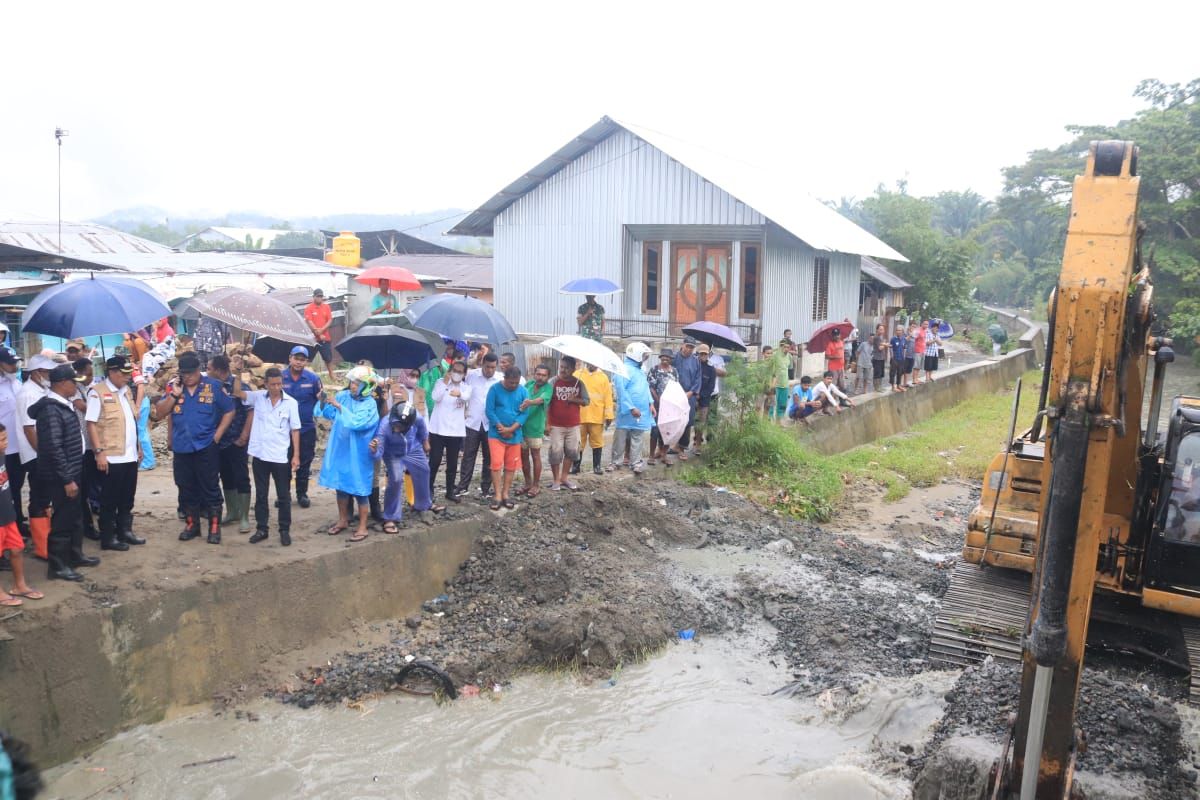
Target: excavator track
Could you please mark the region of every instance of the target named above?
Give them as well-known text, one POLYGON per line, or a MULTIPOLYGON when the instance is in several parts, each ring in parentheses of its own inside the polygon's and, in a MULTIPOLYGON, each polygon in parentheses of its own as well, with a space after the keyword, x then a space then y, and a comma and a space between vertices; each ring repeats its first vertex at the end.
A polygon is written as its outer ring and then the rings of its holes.
POLYGON ((1180 617, 1180 624, 1191 667, 1190 671, 1189 704, 1200 707, 1200 619, 1180 617))
POLYGON ((957 666, 964 666, 981 662, 988 656, 1013 661, 1020 661, 1022 657, 1021 637, 1027 622, 1030 591, 1030 576, 1022 572, 981 566, 961 560, 955 566, 949 586, 935 621, 929 652, 929 660, 957 666))

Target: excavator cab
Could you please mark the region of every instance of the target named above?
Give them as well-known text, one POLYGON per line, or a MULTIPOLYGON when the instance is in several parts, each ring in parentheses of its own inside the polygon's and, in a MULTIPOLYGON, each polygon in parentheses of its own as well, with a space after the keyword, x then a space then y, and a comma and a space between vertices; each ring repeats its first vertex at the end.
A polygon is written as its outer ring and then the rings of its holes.
POLYGON ((1172 405, 1154 520, 1154 531, 1148 543, 1145 583, 1150 589, 1200 598, 1200 398, 1176 398, 1172 405))

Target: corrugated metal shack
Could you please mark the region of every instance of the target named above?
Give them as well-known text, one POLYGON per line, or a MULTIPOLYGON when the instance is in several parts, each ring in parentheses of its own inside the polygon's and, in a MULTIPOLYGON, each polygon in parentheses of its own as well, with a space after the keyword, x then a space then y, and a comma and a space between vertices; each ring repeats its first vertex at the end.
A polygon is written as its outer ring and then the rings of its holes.
POLYGON ((598 298, 606 307, 605 335, 617 338, 674 338, 680 326, 699 319, 712 319, 738 329, 749 342, 777 340, 787 328, 799 342, 827 320, 854 319, 858 314, 861 254, 903 261, 902 255, 824 205, 805 195, 793 179, 725 159, 687 144, 666 137, 605 117, 482 205, 451 230, 452 235, 493 236, 495 303, 521 333, 548 335, 575 331, 578 297, 558 295, 557 288, 570 279, 591 276, 610 278, 624 287, 621 295, 598 298))

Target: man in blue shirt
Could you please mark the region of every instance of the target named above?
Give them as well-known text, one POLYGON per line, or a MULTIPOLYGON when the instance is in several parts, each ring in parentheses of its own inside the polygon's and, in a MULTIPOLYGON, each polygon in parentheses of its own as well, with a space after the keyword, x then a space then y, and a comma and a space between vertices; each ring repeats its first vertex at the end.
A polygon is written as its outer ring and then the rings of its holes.
POLYGON ((515 506, 510 496, 514 476, 521 466, 521 444, 523 440, 523 427, 530 413, 524 405, 529 396, 524 386, 520 386, 521 372, 514 365, 504 371, 502 380, 489 388, 485 403, 485 414, 488 425, 488 442, 492 482, 495 488, 495 496, 490 506, 495 512, 502 506, 512 510, 515 506))
MULTIPOLYGON (((283 391, 297 401, 301 424, 299 438, 299 463, 295 473, 295 486, 298 505, 302 508, 309 508, 311 503, 307 494, 316 442, 316 428, 314 412, 321 399, 323 388, 321 380, 317 374, 307 369, 310 354, 305 346, 297 346, 292 349, 289 361, 289 369, 283 373, 283 391)), ((295 454, 289 451, 287 460, 292 461, 295 454)))
POLYGON ((690 410, 688 423, 683 432, 678 444, 681 460, 687 460, 686 452, 689 446, 694 422, 701 385, 702 374, 701 365, 695 353, 696 340, 689 335, 684 340, 674 363, 680 385, 684 390, 689 400, 690 410))
POLYGON ((903 326, 897 325, 894 336, 890 339, 888 344, 891 355, 889 373, 889 383, 892 391, 905 391, 903 384, 906 340, 904 334, 903 326))
POLYGON ((219 444, 232 421, 234 414, 233 400, 216 379, 201 375, 199 358, 191 352, 182 354, 178 362, 179 375, 168 384, 168 391, 155 407, 156 418, 171 418, 171 448, 174 454, 174 477, 187 523, 179 538, 187 541, 200 536, 200 513, 205 514, 208 522, 208 543, 221 544, 220 517, 222 500, 219 479, 219 444))

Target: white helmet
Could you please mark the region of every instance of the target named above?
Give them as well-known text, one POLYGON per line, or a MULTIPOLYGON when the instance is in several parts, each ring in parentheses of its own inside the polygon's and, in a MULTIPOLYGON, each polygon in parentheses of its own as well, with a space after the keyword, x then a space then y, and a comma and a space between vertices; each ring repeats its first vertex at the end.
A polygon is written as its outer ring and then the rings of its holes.
POLYGON ((643 342, 634 342, 627 346, 625 353, 627 357, 639 363, 641 363, 651 352, 650 348, 643 342))

